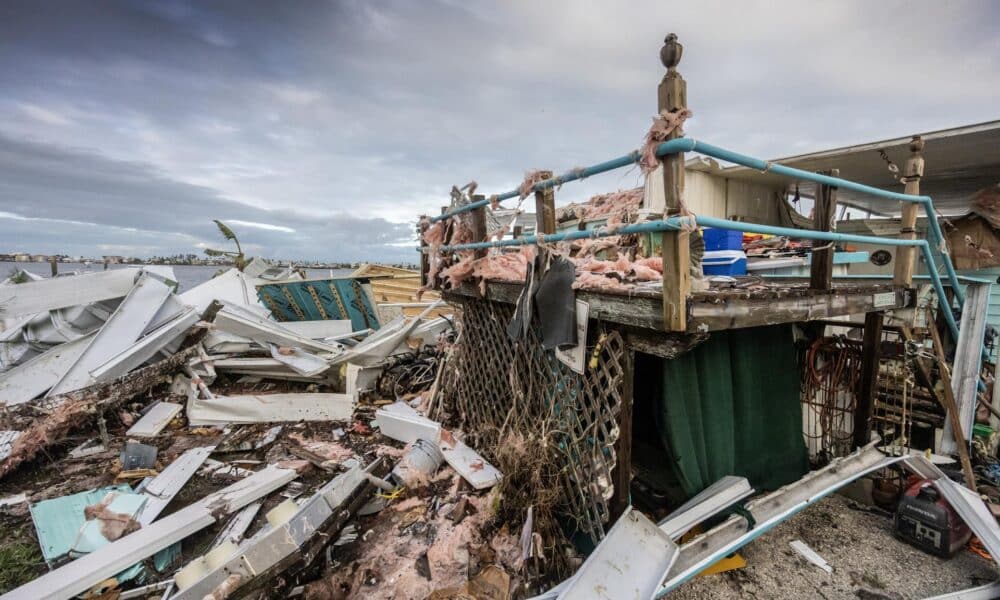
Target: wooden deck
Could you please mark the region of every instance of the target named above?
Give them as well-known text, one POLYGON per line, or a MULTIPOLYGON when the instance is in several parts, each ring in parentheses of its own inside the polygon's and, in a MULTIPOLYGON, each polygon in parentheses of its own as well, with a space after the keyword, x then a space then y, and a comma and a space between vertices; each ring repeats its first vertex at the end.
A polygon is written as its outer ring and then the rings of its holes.
MULTIPOLYGON (((732 286, 714 288, 708 291, 692 293, 687 302, 687 333, 697 333, 791 322, 799 322, 913 306, 914 289, 895 285, 887 279, 862 280, 858 279, 835 281, 832 290, 810 290, 807 279, 762 279, 755 277, 742 277, 732 286)), ((591 317, 632 327, 665 331, 661 290, 639 290, 630 295, 577 290, 577 298, 589 303, 591 317)), ((492 281, 487 284, 486 297, 492 300, 510 303, 516 302, 523 284, 492 281)), ((445 292, 444 298, 481 297, 478 286, 466 284, 457 289, 445 292)))

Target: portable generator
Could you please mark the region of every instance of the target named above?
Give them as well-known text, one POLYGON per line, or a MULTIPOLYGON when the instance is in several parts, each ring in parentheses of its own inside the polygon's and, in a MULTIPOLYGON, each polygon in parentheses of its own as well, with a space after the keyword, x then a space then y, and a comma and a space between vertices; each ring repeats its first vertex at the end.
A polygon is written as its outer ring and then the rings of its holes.
POLYGON ((909 487, 903 494, 898 505, 895 518, 895 532, 898 537, 924 551, 936 555, 947 558, 952 556, 968 542, 971 536, 971 531, 928 479, 920 479, 909 487))

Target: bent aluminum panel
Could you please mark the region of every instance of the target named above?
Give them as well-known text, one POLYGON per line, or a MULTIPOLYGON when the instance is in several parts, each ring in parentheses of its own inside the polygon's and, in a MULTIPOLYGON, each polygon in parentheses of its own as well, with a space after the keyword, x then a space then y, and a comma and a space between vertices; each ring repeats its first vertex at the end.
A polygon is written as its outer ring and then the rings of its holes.
POLYGON ((621 516, 605 537, 586 560, 567 587, 559 594, 558 599, 591 598, 606 600, 645 600, 650 597, 678 557, 678 546, 653 522, 630 506, 621 516))
POLYGON ((877 450, 874 442, 850 455, 835 460, 822 469, 809 473, 801 479, 765 496, 753 500, 745 506, 756 519, 756 526, 751 530, 747 531, 747 521, 742 517, 734 516, 711 530, 693 539, 681 547, 678 558, 665 583, 656 591, 655 598, 660 598, 687 581, 705 568, 760 536, 805 508, 854 480, 905 459, 901 457, 885 456, 877 450))

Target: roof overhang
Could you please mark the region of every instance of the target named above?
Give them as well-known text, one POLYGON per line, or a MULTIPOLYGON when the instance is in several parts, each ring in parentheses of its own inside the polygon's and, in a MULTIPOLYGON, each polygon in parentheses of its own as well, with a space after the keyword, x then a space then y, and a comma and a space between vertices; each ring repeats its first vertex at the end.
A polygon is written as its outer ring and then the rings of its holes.
MULTIPOLYGON (((979 190, 1000 183, 1000 120, 919 134, 925 142, 924 152, 925 168, 920 188, 921 194, 931 196, 938 210, 945 214, 961 214, 969 211, 971 197, 979 190)), ((808 171, 824 171, 835 168, 839 169, 840 177, 879 188, 903 192, 903 183, 894 179, 879 151, 883 151, 902 170, 909 153, 908 145, 912 136, 891 139, 777 159, 772 162, 808 171)), ((897 215, 901 212, 899 203, 848 190, 838 190, 837 202, 882 215, 897 215)), ((784 177, 740 166, 730 166, 721 171, 725 177, 776 185, 793 182, 784 177)), ((799 185, 801 195, 813 196, 813 184, 802 181, 799 185)))

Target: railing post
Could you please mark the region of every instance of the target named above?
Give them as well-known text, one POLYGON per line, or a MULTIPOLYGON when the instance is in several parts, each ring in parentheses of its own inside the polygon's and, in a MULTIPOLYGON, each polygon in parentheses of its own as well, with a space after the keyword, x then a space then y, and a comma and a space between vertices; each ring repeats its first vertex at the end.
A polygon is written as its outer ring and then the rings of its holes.
POLYGON ((869 443, 871 434, 871 423, 877 388, 883 324, 883 312, 871 312, 866 314, 863 335, 863 353, 862 370, 857 390, 856 397, 853 430, 853 448, 859 448, 869 443))
MULTIPOLYGON (((814 229, 818 231, 834 231, 834 221, 836 210, 836 200, 837 188, 823 184, 817 184, 816 189, 813 215, 814 229)), ((824 248, 812 251, 810 271, 810 289, 823 290, 830 290, 832 286, 833 263, 834 251, 832 242, 823 244, 824 248)), ((834 169, 822 172, 822 174, 839 177, 839 169, 834 169)))
MULTIPOLYGON (((910 195, 920 195, 920 182, 924 169, 924 161, 922 154, 924 143, 920 136, 913 136, 909 146, 911 156, 906 160, 904 172, 905 194, 910 195)), ((911 287, 916 254, 916 248, 904 246, 897 249, 894 271, 894 284, 911 287)), ((916 240, 916 223, 919 205, 915 203, 908 202, 903 205, 901 210, 900 239, 916 240)))
MULTIPOLYGON (((556 232, 556 224, 554 188, 547 188, 543 190, 535 192, 536 233, 537 234, 551 234, 556 232)), ((546 179, 553 177, 553 171, 539 171, 540 178, 546 179)))
POLYGON ((427 215, 421 215, 418 224, 418 232, 420 251, 420 279, 421 287, 428 287, 427 277, 430 267, 430 255, 424 250, 427 245, 424 239, 424 235, 429 227, 427 215))
MULTIPOLYGON (((471 226, 474 242, 485 242, 487 239, 486 206, 481 206, 471 211, 471 226)), ((474 250, 475 258, 481 258, 487 256, 488 248, 474 250)), ((485 195, 474 195, 470 198, 473 202, 485 200, 485 195)))
MULTIPOLYGON (((682 56, 683 46, 678 42, 675 34, 671 33, 666 37, 664 45, 660 51, 660 58, 667 71, 658 87, 658 114, 683 110, 687 108, 686 82, 676 68, 682 56)), ((665 204, 665 213, 677 212, 681 205, 685 182, 684 169, 685 157, 684 153, 676 153, 665 156, 662 162, 665 204)), ((668 135, 668 140, 680 137, 681 133, 678 127, 668 135)))
MULTIPOLYGON (((689 232, 685 230, 662 232, 661 237, 661 254, 663 265, 662 295, 664 326, 667 331, 686 331, 687 298, 690 290, 690 261, 689 232)), ((683 47, 677 40, 677 36, 671 33, 666 37, 664 45, 660 51, 660 58, 667 71, 658 88, 658 111, 673 112, 686 109, 687 105, 685 81, 676 68, 682 56, 683 47)), ((682 204, 685 183, 684 174, 684 153, 676 153, 663 156, 662 163, 665 205, 664 217, 678 213, 682 204)), ((670 140, 678 137, 681 133, 676 130, 669 135, 670 140)))

